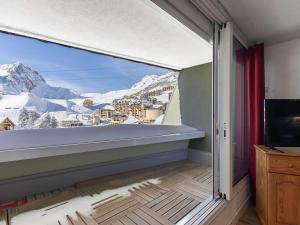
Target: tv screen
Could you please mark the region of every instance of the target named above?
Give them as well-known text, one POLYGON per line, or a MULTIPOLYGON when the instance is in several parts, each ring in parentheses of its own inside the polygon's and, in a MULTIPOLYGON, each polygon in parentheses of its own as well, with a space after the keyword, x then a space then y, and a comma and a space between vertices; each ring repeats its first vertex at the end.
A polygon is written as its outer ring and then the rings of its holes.
POLYGON ((272 147, 278 147, 282 146, 289 147, 300 147, 300 99, 269 99, 265 101, 265 142, 267 146, 272 147))

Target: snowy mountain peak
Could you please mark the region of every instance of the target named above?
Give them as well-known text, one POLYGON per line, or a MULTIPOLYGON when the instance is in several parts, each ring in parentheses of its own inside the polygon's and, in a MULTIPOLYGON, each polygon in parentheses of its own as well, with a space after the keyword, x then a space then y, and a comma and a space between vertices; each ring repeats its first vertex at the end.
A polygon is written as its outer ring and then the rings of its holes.
POLYGON ((132 89, 143 89, 153 83, 156 82, 159 77, 158 75, 147 75, 143 77, 142 80, 134 84, 131 88, 132 89))
POLYGON ((166 82, 171 83, 176 82, 178 77, 178 72, 171 72, 164 75, 158 76, 160 75, 147 75, 142 78, 142 80, 134 84, 131 88, 131 89, 140 91, 143 90, 147 89, 154 86, 157 86, 166 82))
POLYGON ((7 76, 14 77, 20 79, 24 79, 26 78, 32 82, 35 83, 41 82, 44 83, 46 82, 42 76, 37 72, 33 70, 29 67, 19 62, 11 64, 6 64, 0 65, 0 75, 3 76, 7 76))
POLYGON ((35 88, 36 87, 42 84, 45 84, 45 81, 43 77, 35 71, 19 62, 17 63, 0 65, 0 91, 10 94, 18 94, 22 92, 29 92, 35 88))
POLYGON ((53 87, 47 84, 45 80, 42 75, 21 63, 17 62, 18 63, 0 65, 0 92, 7 94, 11 94, 15 95, 24 92, 29 92, 43 98, 50 98, 64 99, 77 98, 80 96, 73 91, 66 88, 57 87, 53 87))

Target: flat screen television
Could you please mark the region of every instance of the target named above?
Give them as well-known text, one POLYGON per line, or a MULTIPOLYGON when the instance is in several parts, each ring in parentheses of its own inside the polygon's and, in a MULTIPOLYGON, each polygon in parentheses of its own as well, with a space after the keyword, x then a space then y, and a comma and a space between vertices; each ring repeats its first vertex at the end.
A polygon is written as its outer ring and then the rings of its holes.
POLYGON ((282 147, 280 146, 289 147, 300 147, 300 99, 266 99, 265 102, 265 144, 270 147, 282 147))

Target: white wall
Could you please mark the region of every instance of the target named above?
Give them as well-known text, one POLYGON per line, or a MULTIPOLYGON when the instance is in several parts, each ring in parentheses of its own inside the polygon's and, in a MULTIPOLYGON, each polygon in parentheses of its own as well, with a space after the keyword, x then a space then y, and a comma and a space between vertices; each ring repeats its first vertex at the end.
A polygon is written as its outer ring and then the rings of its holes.
POLYGON ((277 98, 288 99, 286 98, 300 99, 300 38, 289 41, 265 47, 265 65, 266 87, 266 98, 277 98))

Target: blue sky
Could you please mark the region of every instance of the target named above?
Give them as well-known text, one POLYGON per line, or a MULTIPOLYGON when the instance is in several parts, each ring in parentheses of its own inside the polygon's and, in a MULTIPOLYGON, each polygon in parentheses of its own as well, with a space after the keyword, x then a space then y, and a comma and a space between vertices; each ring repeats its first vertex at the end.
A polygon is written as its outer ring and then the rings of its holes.
POLYGON ((39 72, 47 81, 50 85, 70 88, 80 92, 98 92, 102 93, 113 90, 125 89, 129 88, 138 81, 145 75, 154 74, 161 75, 171 71, 166 69, 141 63, 138 63, 123 59, 121 59, 72 48, 69 48, 54 44, 41 42, 33 39, 6 34, 0 32, 0 64, 4 64, 17 62, 21 62, 26 65, 39 72))

